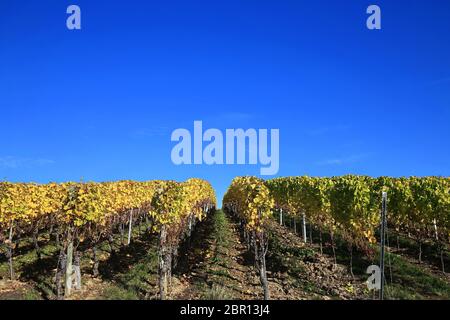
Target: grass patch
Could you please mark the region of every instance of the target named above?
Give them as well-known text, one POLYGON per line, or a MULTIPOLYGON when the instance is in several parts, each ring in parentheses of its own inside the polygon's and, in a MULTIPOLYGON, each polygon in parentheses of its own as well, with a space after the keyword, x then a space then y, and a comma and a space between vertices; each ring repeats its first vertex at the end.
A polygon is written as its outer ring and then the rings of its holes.
POLYGON ((399 255, 391 254, 392 276, 393 283, 390 285, 390 280, 388 258, 386 260, 386 279, 387 283, 386 290, 386 297, 392 299, 450 299, 450 284, 444 280, 430 273, 419 266, 411 263, 406 260, 399 255))
POLYGON ((212 287, 204 289, 201 298, 204 300, 228 300, 232 299, 232 295, 226 287, 219 285, 213 284, 212 287))
POLYGON ((103 291, 103 295, 102 299, 111 300, 138 300, 139 296, 134 291, 125 289, 125 288, 119 286, 115 286, 111 285, 111 286, 107 288, 103 291))
POLYGON ((25 292, 23 296, 23 300, 42 300, 42 298, 40 294, 36 290, 32 289, 30 289, 25 292))
POLYGON ((231 279, 235 280, 229 268, 230 257, 227 253, 231 250, 233 234, 232 225, 222 210, 216 210, 211 217, 211 232, 207 237, 212 240, 211 252, 206 255, 206 260, 205 262, 208 267, 207 272, 209 276, 209 284, 203 285, 199 288, 201 299, 210 300, 222 300, 233 299, 234 297, 230 289, 223 285, 231 286, 232 281, 230 282, 231 279))

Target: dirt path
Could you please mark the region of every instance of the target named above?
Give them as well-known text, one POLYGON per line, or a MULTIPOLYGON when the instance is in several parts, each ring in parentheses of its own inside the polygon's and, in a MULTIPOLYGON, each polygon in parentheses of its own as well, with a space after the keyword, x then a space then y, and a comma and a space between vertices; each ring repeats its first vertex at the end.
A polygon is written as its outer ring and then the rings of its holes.
MULTIPOLYGON (((263 299, 263 292, 253 264, 253 257, 241 239, 237 223, 221 211, 217 211, 206 221, 199 225, 192 240, 190 249, 186 250, 186 255, 180 259, 178 271, 174 275, 174 279, 172 295, 172 299, 263 299)), ((299 237, 274 222, 270 222, 269 229, 271 240, 267 257, 269 288, 272 299, 278 300, 329 299, 338 298, 342 299, 359 298, 366 298, 362 293, 364 285, 360 279, 354 280, 348 273, 345 266, 338 265, 334 266, 331 257, 319 254, 312 248, 304 244, 299 237)))
POLYGON ((245 246, 240 242, 237 226, 226 217, 223 212, 218 211, 198 226, 192 238, 190 247, 186 251, 185 256, 180 258, 179 267, 174 274, 177 282, 173 284, 172 299, 256 299, 260 290, 259 281, 253 270, 252 265, 248 263, 247 251, 245 246))

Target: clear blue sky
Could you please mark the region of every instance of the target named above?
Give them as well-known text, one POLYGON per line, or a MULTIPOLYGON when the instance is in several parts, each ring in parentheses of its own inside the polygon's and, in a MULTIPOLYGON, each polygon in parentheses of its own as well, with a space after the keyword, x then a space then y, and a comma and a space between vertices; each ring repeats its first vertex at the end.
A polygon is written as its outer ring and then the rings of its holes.
POLYGON ((193 120, 201 120, 206 128, 280 128, 280 175, 303 175, 326 176, 350 173, 373 175, 450 175, 450 1, 296 1, 271 0, 184 1, 0 0, 0 178, 15 181, 61 181, 135 179, 184 179, 195 176, 210 180, 217 191, 219 201, 234 175, 259 174, 259 166, 174 166, 170 158, 171 147, 170 134, 176 128, 192 128, 193 120), (80 5, 82 12, 82 31, 69 31, 66 27, 66 7, 71 4, 80 5), (366 28, 366 7, 377 3, 382 9, 382 31, 371 31, 366 28))

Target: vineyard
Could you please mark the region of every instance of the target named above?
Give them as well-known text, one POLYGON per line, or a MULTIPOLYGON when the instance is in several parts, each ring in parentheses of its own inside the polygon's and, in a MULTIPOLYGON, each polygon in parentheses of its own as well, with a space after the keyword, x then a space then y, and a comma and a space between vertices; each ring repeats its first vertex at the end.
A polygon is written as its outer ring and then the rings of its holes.
POLYGON ((25 288, 37 293, 31 298, 62 299, 309 299, 371 299, 375 296, 365 286, 365 269, 371 264, 378 263, 380 236, 382 193, 387 193, 387 242, 389 263, 387 280, 393 298, 450 298, 450 281, 447 270, 450 239, 450 179, 441 177, 375 178, 348 175, 330 178, 290 177, 267 180, 249 176, 234 178, 223 199, 223 211, 216 209, 215 191, 207 181, 192 178, 184 182, 167 181, 42 184, 0 182, 0 274, 4 279, 0 284, 0 300, 25 288))
POLYGON ((279 212, 281 225, 284 213, 294 218, 294 232, 296 233, 296 220, 302 220, 304 242, 306 242, 306 221, 308 221, 311 234, 314 227, 319 230, 320 250, 322 251, 322 232, 329 234, 335 263, 336 265, 335 238, 336 234, 347 244, 350 261, 350 272, 353 276, 353 252, 354 248, 364 251, 368 255, 374 255, 377 241, 376 233, 380 226, 381 194, 385 191, 389 196, 389 225, 397 233, 397 243, 400 236, 411 238, 417 241, 419 249, 418 256, 419 263, 422 263, 422 244, 433 242, 439 253, 443 273, 445 273, 444 255, 448 250, 450 239, 450 179, 436 177, 400 179, 383 177, 375 179, 364 176, 349 176, 322 178, 300 177, 278 178, 266 181, 253 177, 239 177, 234 179, 224 198, 224 208, 237 217, 240 221, 248 246, 254 249, 256 265, 265 294, 265 298, 269 297, 265 263, 265 258, 268 248, 267 234, 265 227, 274 210, 279 212))
POLYGON ((106 238, 111 247, 117 230, 123 242, 126 225, 128 225, 128 245, 131 240, 132 224, 145 224, 147 231, 159 234, 159 278, 160 298, 164 299, 167 292, 173 259, 177 259, 177 248, 184 237, 189 237, 197 221, 201 221, 209 211, 213 209, 216 203, 214 191, 207 182, 195 178, 182 183, 167 181, 134 182, 126 181, 111 183, 50 184, 46 185, 1 183, 0 188, 0 214, 1 242, 7 246, 7 257, 9 261, 10 278, 14 279, 14 269, 13 262, 14 250, 21 238, 32 236, 37 255, 41 256, 38 240, 39 233, 46 232, 54 236, 56 244, 60 248, 55 279, 56 294, 58 299, 71 294, 72 284, 79 290, 81 285, 80 258, 79 248, 93 250, 93 274, 98 275, 97 245, 106 238))

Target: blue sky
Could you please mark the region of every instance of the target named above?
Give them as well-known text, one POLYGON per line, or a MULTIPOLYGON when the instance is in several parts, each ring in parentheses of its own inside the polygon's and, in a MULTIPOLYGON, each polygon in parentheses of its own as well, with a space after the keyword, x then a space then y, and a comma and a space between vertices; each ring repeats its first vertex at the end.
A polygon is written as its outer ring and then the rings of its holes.
POLYGON ((173 1, 1 0, 0 8, 0 178, 12 181, 61 181, 135 179, 183 179, 197 177, 208 179, 217 190, 219 201, 234 175, 259 174, 259 166, 174 166, 170 160, 172 130, 180 128, 192 129, 194 120, 202 120, 204 128, 280 128, 280 175, 302 175, 327 176, 351 173, 373 175, 450 175, 450 1, 444 1, 250 1, 173 1), (69 31, 66 27, 66 7, 71 4, 80 5, 82 13, 82 31, 69 31), (382 30, 371 31, 366 28, 366 7, 371 4, 380 5, 382 13, 382 30))

